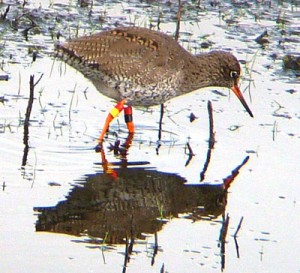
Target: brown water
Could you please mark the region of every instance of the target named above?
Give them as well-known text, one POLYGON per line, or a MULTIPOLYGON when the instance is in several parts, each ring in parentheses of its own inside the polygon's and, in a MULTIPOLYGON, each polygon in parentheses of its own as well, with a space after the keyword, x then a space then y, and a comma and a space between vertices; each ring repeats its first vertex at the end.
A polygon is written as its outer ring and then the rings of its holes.
POLYGON ((135 24, 148 27, 150 22, 155 26, 159 15, 161 30, 172 35, 175 29, 176 4, 137 1, 109 3, 93 2, 82 8, 76 1, 31 1, 24 5, 6 1, 0 4, 1 22, 0 51, 2 59, 0 75, 8 75, 9 80, 0 82, 0 99, 1 177, 2 186, 1 199, 1 271, 6 272, 255 272, 300 272, 299 210, 300 104, 299 72, 281 69, 284 54, 299 54, 300 10, 298 1, 269 1, 250 3, 226 1, 221 5, 216 2, 184 3, 180 40, 183 46, 194 52, 222 49, 231 50, 243 64, 244 78, 240 86, 255 116, 251 119, 234 96, 228 96, 228 90, 209 88, 167 102, 162 127, 162 139, 158 141, 160 108, 135 109, 134 116, 137 130, 127 154, 123 150, 116 154, 108 148, 118 140, 126 144, 127 133, 122 116, 111 125, 111 133, 105 143, 105 154, 96 154, 93 149, 105 118, 114 102, 99 93, 80 73, 53 58, 53 45, 59 32, 62 40, 119 25, 135 24), (209 132, 207 100, 212 100, 216 143, 213 150, 208 149, 209 132), (34 75, 35 83, 43 75, 35 87, 30 120, 26 122, 25 114, 28 108, 30 75, 34 75), (267 43, 261 45, 254 40, 267 29, 267 43), (231 183, 227 194, 222 183, 231 183), (4 20, 5 10, 10 3, 10 8, 4 20), (191 112, 197 117, 190 123, 191 112), (109 164, 102 164, 104 155, 109 164))

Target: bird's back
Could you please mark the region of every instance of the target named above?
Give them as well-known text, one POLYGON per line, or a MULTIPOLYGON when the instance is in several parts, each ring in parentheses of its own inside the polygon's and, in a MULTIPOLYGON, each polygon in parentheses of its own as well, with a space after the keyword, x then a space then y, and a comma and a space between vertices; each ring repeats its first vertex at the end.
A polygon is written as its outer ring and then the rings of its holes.
POLYGON ((176 89, 182 76, 183 60, 189 53, 184 50, 176 41, 167 35, 162 33, 144 28, 131 28, 123 27, 72 40, 61 45, 59 47, 64 56, 64 60, 80 71, 94 83, 98 90, 108 96, 118 100, 124 98, 133 105, 153 105, 162 103, 176 95, 176 89))

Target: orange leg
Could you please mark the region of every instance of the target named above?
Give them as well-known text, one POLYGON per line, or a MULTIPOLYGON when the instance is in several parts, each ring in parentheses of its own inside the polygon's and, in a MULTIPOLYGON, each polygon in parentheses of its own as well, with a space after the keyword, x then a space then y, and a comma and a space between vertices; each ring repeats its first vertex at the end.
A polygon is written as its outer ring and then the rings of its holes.
POLYGON ((109 163, 107 160, 103 149, 101 149, 101 157, 102 165, 104 173, 105 173, 109 175, 114 179, 117 179, 118 178, 118 174, 115 169, 114 171, 113 164, 109 163))
POLYGON ((130 134, 133 134, 135 131, 133 120, 132 111, 132 107, 130 106, 126 106, 124 109, 124 116, 127 127, 130 134))
POLYGON ((107 132, 109 128, 109 126, 112 120, 118 116, 120 112, 124 109, 124 105, 126 101, 124 98, 123 100, 117 103, 115 107, 111 110, 106 119, 104 126, 100 135, 98 139, 98 144, 95 148, 96 152, 100 152, 102 149, 102 144, 104 137, 107 132))
POLYGON ((98 139, 98 144, 95 148, 96 152, 100 152, 102 149, 102 144, 104 137, 107 132, 109 128, 109 126, 112 120, 118 116, 120 112, 124 109, 124 111, 125 121, 130 134, 134 134, 134 126, 132 116, 132 107, 130 106, 126 106, 125 108, 124 103, 125 105, 126 101, 124 98, 123 100, 116 104, 116 105, 110 112, 107 117, 102 131, 101 134, 98 139))
POLYGON ((116 104, 116 105, 110 112, 107 117, 102 131, 100 136, 98 140, 99 143, 102 143, 105 135, 107 132, 109 128, 109 126, 112 120, 118 116, 120 112, 124 109, 125 99, 123 99, 123 100, 116 104))

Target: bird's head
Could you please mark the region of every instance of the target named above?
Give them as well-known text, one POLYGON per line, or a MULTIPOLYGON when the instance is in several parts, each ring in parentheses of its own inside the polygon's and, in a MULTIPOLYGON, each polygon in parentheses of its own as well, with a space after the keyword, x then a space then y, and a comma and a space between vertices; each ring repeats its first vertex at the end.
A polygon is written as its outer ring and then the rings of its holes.
POLYGON ((212 55, 212 59, 217 59, 216 62, 218 64, 218 68, 217 70, 219 75, 218 78, 218 86, 222 87, 226 87, 232 90, 234 93, 238 98, 244 107, 251 117, 253 117, 252 111, 250 109, 246 102, 238 85, 240 77, 241 71, 240 65, 238 61, 235 56, 234 56, 230 53, 222 51, 214 51, 210 53, 208 53, 212 55))

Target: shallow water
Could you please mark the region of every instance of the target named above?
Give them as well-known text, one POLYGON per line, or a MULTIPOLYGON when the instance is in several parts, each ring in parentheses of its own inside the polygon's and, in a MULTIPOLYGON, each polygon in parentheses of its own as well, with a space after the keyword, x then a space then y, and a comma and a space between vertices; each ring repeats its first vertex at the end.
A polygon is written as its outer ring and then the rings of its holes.
MULTIPOLYGON (((61 32, 60 40, 79 34, 94 32, 111 26, 133 22, 137 25, 148 26, 150 21, 155 25, 161 11, 161 31, 174 34, 176 5, 137 2, 104 4, 99 3, 83 8, 71 1, 36 2, 32 1, 23 8, 12 3, 5 21, 0 24, 1 34, 2 75, 9 75, 9 81, 0 81, 0 119, 2 192, 1 197, 1 244, 3 251, 0 259, 2 272, 126 272, 240 272, 240 267, 246 272, 300 272, 299 203, 300 114, 299 110, 300 94, 298 72, 282 70, 282 59, 285 54, 299 54, 300 12, 298 2, 270 1, 253 4, 225 1, 224 5, 184 3, 181 26, 181 44, 190 50, 197 52, 213 49, 230 49, 243 64, 244 77, 241 83, 245 98, 254 114, 254 118, 250 118, 236 98, 225 89, 209 88, 174 99, 166 104, 162 128, 162 140, 158 142, 160 108, 134 109, 134 118, 137 130, 126 157, 107 149, 118 140, 125 144, 127 135, 122 116, 112 124, 111 133, 105 142, 105 157, 109 165, 101 164, 103 158, 93 150, 104 120, 114 102, 99 93, 87 79, 70 67, 53 58, 53 43, 51 33, 61 32), (208 149, 209 130, 207 100, 212 101, 216 143, 213 150, 208 149), (24 126, 29 97, 29 81, 31 74, 36 82, 43 75, 35 87, 29 126, 24 126), (269 42, 262 46, 254 40, 267 29, 269 42), (203 42, 211 42, 211 49, 201 49, 199 45, 203 42), (32 25, 33 20, 38 26, 28 30, 28 38, 21 33, 32 25), (227 194, 224 190, 223 182, 232 180, 227 194), (32 51, 37 51, 37 59, 32 63, 32 51), (190 159, 187 142, 192 150, 193 155, 190 159), (197 117, 190 123, 191 112, 197 117), (241 220, 241 228, 233 238, 241 220)), ((5 1, 0 7, 2 15, 10 2, 5 1)))

